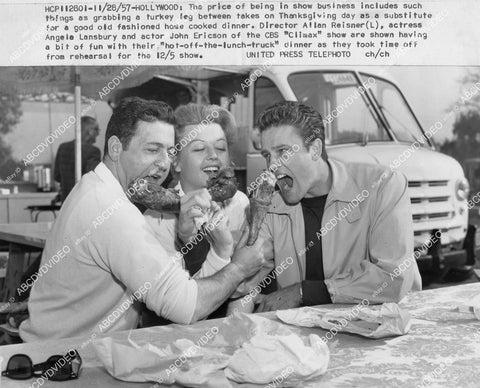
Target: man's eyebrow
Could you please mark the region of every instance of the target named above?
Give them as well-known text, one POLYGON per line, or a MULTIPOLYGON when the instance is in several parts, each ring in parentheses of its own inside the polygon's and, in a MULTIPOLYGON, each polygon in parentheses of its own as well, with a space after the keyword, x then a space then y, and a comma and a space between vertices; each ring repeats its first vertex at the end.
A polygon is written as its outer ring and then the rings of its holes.
POLYGON ((292 146, 285 144, 280 144, 282 145, 277 145, 272 147, 272 149, 276 149, 274 150, 281 148, 289 148, 292 146))
POLYGON ((157 146, 163 148, 167 147, 162 143, 156 142, 147 142, 146 145, 149 146, 157 146))

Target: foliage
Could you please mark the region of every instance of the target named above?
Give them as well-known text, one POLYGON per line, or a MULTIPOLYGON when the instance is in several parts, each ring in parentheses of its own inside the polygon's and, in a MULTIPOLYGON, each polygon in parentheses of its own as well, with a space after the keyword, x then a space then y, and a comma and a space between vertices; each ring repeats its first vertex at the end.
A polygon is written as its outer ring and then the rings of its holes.
POLYGON ((446 140, 440 148, 441 151, 454 157, 461 163, 463 164, 464 160, 470 158, 480 157, 480 113, 477 111, 470 110, 459 113, 453 127, 454 140, 446 140))
POLYGON ((11 155, 11 148, 5 141, 5 137, 19 121, 22 114, 21 107, 21 102, 18 96, 13 92, 3 90, 0 94, 0 178, 5 179, 13 173, 14 173, 15 169, 21 165, 19 161, 14 160, 11 155))
POLYGON ((458 160, 465 168, 465 160, 472 158, 480 158, 480 72, 476 69, 467 70, 465 75, 460 81, 461 90, 462 90, 461 104, 456 111, 456 119, 453 128, 453 140, 447 140, 441 145, 440 150, 458 160))

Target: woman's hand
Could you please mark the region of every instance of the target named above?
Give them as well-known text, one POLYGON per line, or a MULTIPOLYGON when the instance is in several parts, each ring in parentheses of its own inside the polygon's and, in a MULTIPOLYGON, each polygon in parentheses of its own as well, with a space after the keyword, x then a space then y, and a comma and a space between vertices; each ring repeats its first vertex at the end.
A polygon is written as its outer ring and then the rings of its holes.
POLYGON ((199 189, 201 190, 196 190, 184 195, 181 199, 180 207, 180 211, 178 223, 178 234, 181 240, 185 243, 198 233, 197 227, 195 221, 196 218, 203 217, 211 206, 211 196, 206 189, 199 189))
POLYGON ((213 215, 204 227, 207 233, 207 237, 210 243, 212 248, 218 256, 224 259, 229 259, 233 253, 234 240, 228 226, 229 222, 228 218, 225 213, 217 203, 212 202, 211 210, 213 211, 213 215))

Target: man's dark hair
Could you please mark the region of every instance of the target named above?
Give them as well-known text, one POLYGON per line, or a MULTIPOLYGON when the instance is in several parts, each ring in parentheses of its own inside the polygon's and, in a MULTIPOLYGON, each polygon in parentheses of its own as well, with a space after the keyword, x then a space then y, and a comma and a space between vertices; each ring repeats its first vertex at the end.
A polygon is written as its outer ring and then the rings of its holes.
POLYGON ((283 101, 275 104, 267 108, 259 117, 257 125, 261 132, 273 127, 278 127, 284 125, 290 125, 297 129, 299 135, 303 138, 305 145, 308 149, 315 139, 319 138, 322 142, 322 158, 327 161, 327 156, 325 146, 325 129, 322 118, 319 112, 307 105, 292 101, 283 101))
POLYGON ((98 126, 96 119, 90 116, 82 116, 81 119, 81 126, 82 130, 85 128, 90 127, 94 127, 98 126))
POLYGON ((161 101, 147 100, 137 97, 129 97, 121 100, 118 106, 114 109, 111 117, 108 123, 106 131, 105 140, 104 155, 108 155, 108 141, 110 137, 117 136, 120 140, 124 149, 128 149, 129 144, 137 129, 138 122, 143 121, 147 122, 162 121, 173 125, 175 124, 173 109, 167 104, 161 101))
POLYGON ((81 120, 82 143, 93 144, 94 144, 98 135, 99 129, 97 121, 95 118, 88 116, 83 116, 82 115, 81 120))

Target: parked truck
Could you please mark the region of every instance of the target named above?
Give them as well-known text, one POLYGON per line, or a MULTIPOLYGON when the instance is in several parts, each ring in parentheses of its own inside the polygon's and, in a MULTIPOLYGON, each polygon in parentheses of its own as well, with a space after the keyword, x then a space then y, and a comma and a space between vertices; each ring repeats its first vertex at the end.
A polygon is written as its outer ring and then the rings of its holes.
POLYGON ((238 128, 236 142, 230 150, 243 190, 267 167, 259 152, 258 134, 255 129, 255 122, 261 112, 270 105, 285 100, 299 101, 315 107, 325 119, 327 152, 329 156, 346 161, 381 164, 400 171, 407 177, 408 182, 414 228, 414 241, 417 260, 425 281, 438 280, 446 275, 459 280, 470 275, 480 248, 476 244, 476 227, 468 223, 468 207, 469 185, 461 166, 455 159, 438 152, 432 139, 434 133, 443 125, 440 121, 425 131, 398 86, 382 71, 377 73, 344 67, 297 67, 264 65, 252 67, 241 66, 166 68, 151 80, 139 87, 121 90, 113 95, 112 105, 125 96, 133 95, 164 100, 174 107, 187 102, 214 103, 228 108, 236 118, 238 128))

